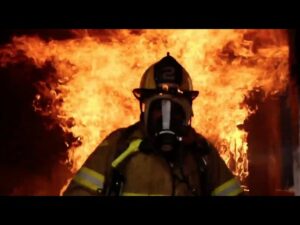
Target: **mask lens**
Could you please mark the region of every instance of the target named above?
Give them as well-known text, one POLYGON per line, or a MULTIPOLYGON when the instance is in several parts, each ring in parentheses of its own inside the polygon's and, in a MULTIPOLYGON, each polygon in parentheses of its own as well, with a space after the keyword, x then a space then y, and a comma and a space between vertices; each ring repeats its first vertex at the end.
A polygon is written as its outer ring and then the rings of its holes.
POLYGON ((150 106, 149 111, 147 125, 148 123, 148 130, 149 134, 155 136, 155 134, 158 134, 163 131, 170 131, 177 135, 175 136, 182 135, 182 129, 184 125, 185 127, 186 116, 185 112, 181 105, 171 100, 167 99, 158 99, 160 100, 153 101, 150 106))

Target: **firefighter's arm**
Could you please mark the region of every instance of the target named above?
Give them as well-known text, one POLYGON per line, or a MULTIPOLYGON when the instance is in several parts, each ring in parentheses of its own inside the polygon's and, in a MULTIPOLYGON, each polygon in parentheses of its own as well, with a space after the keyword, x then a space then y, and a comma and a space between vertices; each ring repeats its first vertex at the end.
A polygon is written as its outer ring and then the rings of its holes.
POLYGON ((64 196, 93 196, 102 195, 102 194, 104 187, 105 182, 105 178, 102 171, 91 169, 90 166, 85 164, 76 174, 71 181, 71 182, 68 187, 64 193, 64 196))
POLYGON ((208 180, 210 192, 212 196, 234 196, 241 195, 243 192, 239 180, 235 177, 227 166, 224 161, 220 156, 216 149, 210 144, 209 143, 211 150, 210 152, 207 156, 207 160, 208 180))
POLYGON ((79 184, 73 180, 72 180, 65 192, 62 194, 65 196, 95 196, 95 194, 94 192, 89 190, 89 188, 85 188, 85 187, 79 184))
POLYGON ((108 174, 110 167, 110 163, 112 159, 112 156, 116 148, 116 144, 121 132, 122 131, 118 130, 109 135, 96 149, 89 157, 81 168, 77 172, 71 181, 69 185, 63 195, 66 196, 98 196, 105 195, 106 191, 107 182, 108 174))

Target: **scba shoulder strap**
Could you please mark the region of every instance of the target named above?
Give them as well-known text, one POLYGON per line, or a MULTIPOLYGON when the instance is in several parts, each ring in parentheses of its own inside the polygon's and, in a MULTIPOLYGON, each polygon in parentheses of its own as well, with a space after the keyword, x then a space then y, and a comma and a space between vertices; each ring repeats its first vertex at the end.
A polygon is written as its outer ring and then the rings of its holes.
POLYGON ((122 193, 123 185, 124 187, 125 178, 121 171, 122 171, 122 167, 134 153, 138 152, 140 143, 142 142, 142 139, 137 138, 128 143, 129 138, 138 127, 138 123, 136 123, 125 130, 120 139, 118 142, 117 149, 115 154, 114 159, 111 164, 111 170, 110 183, 109 185, 107 194, 110 196, 118 196, 122 193))

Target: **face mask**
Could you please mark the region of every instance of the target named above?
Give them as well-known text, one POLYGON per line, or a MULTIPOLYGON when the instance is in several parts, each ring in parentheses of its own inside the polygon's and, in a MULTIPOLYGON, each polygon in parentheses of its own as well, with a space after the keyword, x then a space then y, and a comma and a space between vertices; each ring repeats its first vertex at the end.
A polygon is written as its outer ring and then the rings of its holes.
POLYGON ((184 135, 185 135, 187 129, 190 125, 190 121, 192 114, 191 108, 191 104, 187 100, 183 98, 179 98, 169 95, 160 95, 149 99, 145 103, 144 121, 146 134, 151 141, 156 151, 161 153, 168 157, 172 157, 176 152, 184 135))

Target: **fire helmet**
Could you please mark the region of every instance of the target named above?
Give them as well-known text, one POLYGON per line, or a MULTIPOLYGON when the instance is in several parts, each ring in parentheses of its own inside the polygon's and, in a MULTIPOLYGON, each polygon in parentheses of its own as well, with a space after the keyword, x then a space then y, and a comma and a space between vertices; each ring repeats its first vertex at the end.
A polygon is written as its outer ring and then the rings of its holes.
POLYGON ((161 91, 165 92, 169 92, 171 94, 182 94, 186 97, 192 100, 197 97, 199 92, 194 90, 193 89, 192 81, 187 71, 171 56, 167 52, 167 56, 163 58, 159 61, 150 66, 144 73, 141 78, 140 87, 133 90, 134 95, 137 99, 142 100, 149 96, 161 91))

